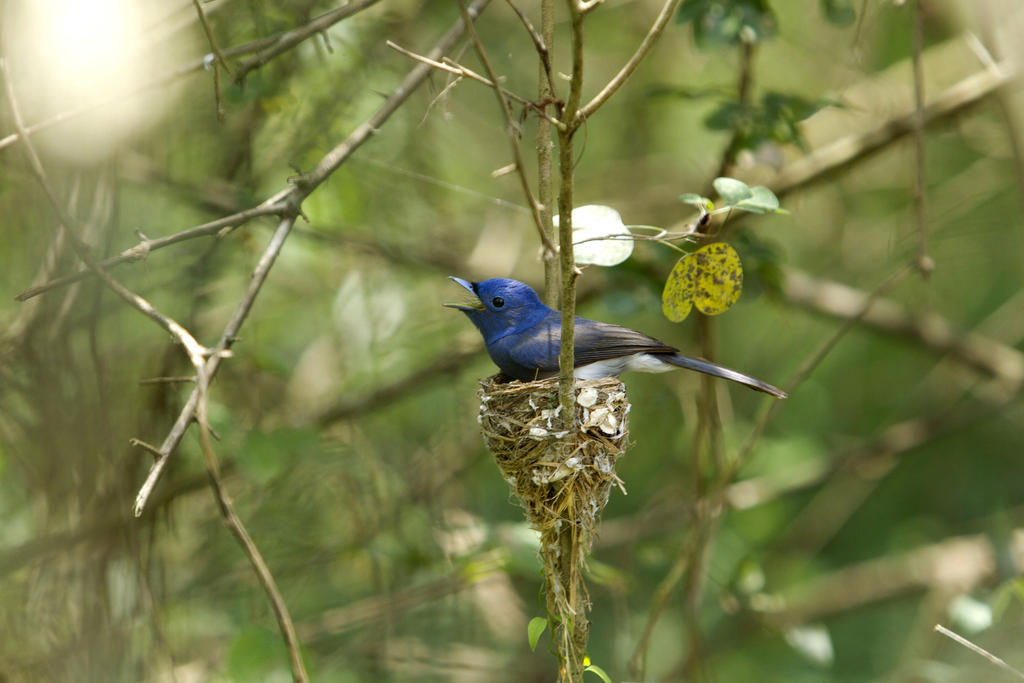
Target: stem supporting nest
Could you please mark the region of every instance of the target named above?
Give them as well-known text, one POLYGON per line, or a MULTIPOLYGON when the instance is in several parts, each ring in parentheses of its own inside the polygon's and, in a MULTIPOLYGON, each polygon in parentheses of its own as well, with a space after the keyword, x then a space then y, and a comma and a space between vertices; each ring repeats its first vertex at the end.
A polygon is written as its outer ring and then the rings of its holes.
POLYGON ((561 416, 558 379, 500 384, 491 378, 481 382, 479 419, 485 440, 532 526, 541 533, 540 553, 544 568, 546 606, 554 644, 560 659, 560 680, 577 681, 582 675, 589 624, 587 617, 590 602, 582 574, 603 510, 615 485, 625 492, 614 466, 628 445, 628 416, 630 408, 623 385, 617 378, 577 381, 574 387, 574 419, 567 429, 561 416))

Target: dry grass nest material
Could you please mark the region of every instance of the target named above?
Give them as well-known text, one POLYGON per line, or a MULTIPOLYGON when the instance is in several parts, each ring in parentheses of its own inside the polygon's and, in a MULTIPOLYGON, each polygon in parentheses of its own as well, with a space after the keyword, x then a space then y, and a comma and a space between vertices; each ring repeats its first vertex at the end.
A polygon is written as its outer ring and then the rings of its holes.
POLYGON ((487 445, 494 455, 498 465, 526 512, 527 519, 542 533, 557 529, 563 521, 579 524, 588 538, 594 529, 607 502, 613 484, 625 491, 615 471, 616 461, 628 447, 628 416, 630 409, 623 383, 616 378, 576 381, 575 422, 571 429, 565 430, 559 417, 558 378, 529 382, 495 383, 493 377, 481 381, 479 422, 487 445))

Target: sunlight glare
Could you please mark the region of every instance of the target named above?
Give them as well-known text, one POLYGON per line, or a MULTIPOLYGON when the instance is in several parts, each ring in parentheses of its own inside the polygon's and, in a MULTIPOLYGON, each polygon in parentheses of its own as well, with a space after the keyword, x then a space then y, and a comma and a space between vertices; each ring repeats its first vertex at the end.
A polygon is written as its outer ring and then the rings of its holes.
MULTIPOLYGON (((9 55, 16 89, 26 122, 30 124, 57 114, 107 101, 121 93, 128 93, 152 74, 144 38, 144 22, 139 3, 132 0, 35 0, 14 11, 10 26, 16 26, 8 38, 15 49, 9 55)), ((127 97, 74 118, 39 136, 41 145, 73 162, 91 163, 108 156, 121 141, 136 133, 160 113, 154 105, 161 98, 127 97)))

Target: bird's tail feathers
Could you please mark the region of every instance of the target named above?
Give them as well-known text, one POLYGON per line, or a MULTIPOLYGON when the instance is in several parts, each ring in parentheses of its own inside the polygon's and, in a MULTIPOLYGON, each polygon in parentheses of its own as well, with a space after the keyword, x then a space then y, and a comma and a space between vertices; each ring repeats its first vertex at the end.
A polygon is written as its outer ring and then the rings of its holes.
POLYGON ((676 366, 743 384, 753 389, 781 398, 786 398, 787 394, 779 389, 767 383, 736 371, 710 362, 685 356, 680 354, 660 356, 662 359, 676 366))

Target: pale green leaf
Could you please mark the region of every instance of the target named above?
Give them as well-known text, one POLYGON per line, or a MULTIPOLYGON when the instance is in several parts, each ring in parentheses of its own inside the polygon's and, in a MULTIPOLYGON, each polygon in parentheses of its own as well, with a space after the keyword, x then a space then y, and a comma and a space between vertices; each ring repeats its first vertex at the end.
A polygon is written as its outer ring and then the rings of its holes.
POLYGON ((762 186, 754 186, 750 188, 752 196, 737 203, 736 208, 747 210, 756 213, 770 213, 778 211, 780 206, 779 201, 775 194, 769 188, 762 186))
POLYGON ((713 182, 713 187, 725 201, 729 205, 735 205, 753 196, 751 188, 745 183, 737 179, 726 177, 718 177, 713 182))

